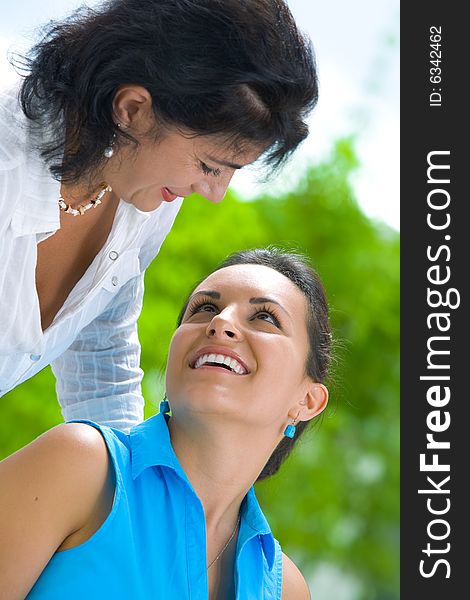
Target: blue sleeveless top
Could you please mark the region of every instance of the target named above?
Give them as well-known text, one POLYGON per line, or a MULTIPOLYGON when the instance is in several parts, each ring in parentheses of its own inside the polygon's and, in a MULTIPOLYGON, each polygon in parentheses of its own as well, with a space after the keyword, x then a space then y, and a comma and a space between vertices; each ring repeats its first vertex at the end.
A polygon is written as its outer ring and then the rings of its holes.
MULTIPOLYGON (((202 505, 172 449, 167 423, 163 414, 158 414, 133 428, 129 434, 87 421, 82 421, 98 429, 105 439, 116 475, 116 486, 112 510, 100 528, 84 543, 73 548, 55 553, 27 597, 28 599, 107 600, 208 600, 206 557, 205 519, 202 505)), ((236 551, 235 570, 236 600, 280 600, 282 580, 282 553, 259 506, 252 487, 241 505, 241 518, 236 551)))

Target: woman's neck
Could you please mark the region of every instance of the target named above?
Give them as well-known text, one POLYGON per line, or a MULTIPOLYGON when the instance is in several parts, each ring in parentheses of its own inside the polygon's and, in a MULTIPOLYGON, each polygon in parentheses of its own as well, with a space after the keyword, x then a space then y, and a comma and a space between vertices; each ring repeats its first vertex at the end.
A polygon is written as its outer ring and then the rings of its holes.
POLYGON ((77 182, 71 183, 62 183, 60 193, 67 203, 73 205, 83 203, 97 195, 104 183, 106 183, 102 173, 97 173, 92 176, 87 177, 77 182))
POLYGON ((218 427, 194 424, 186 426, 172 417, 169 422, 169 426, 172 445, 182 467, 203 505, 206 519, 207 532, 222 528, 226 530, 235 525, 243 499, 258 477, 276 445, 276 440, 263 438, 263 433, 247 436, 245 426, 243 431, 234 424, 230 429, 225 422, 224 427, 218 427))

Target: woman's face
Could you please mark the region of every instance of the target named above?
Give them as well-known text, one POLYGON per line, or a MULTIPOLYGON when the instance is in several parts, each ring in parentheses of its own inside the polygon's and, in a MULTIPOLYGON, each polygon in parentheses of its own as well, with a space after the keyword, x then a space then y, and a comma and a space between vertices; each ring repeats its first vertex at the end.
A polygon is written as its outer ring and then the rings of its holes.
POLYGON ((170 347, 167 370, 167 393, 174 414, 187 412, 207 414, 218 414, 253 426, 270 428, 281 433, 291 417, 297 414, 312 383, 305 371, 308 350, 307 319, 307 303, 304 295, 290 280, 271 268, 255 265, 236 265, 216 271, 201 283, 192 294, 181 325, 174 334, 170 347))
POLYGON ((171 202, 179 196, 185 197, 193 193, 198 193, 212 202, 217 203, 223 199, 230 181, 235 171, 252 162, 258 157, 260 151, 248 151, 237 155, 225 148, 215 138, 207 136, 188 137, 175 130, 162 133, 162 137, 156 141, 149 136, 141 137, 138 148, 131 144, 122 146, 104 170, 104 177, 119 197, 144 211, 154 210, 164 202, 171 202))
POLYGON ((144 212, 158 208, 164 202, 172 202, 179 196, 184 197, 196 192, 216 204, 222 200, 235 170, 255 161, 263 151, 259 148, 246 148, 238 153, 228 147, 219 136, 196 136, 188 131, 185 135, 175 128, 169 129, 156 122, 152 99, 148 91, 141 86, 131 84, 121 86, 116 93, 113 103, 114 117, 122 132, 130 134, 138 143, 137 148, 134 143, 124 141, 116 147, 114 154, 106 163, 100 174, 100 178, 111 186, 116 195, 144 212))

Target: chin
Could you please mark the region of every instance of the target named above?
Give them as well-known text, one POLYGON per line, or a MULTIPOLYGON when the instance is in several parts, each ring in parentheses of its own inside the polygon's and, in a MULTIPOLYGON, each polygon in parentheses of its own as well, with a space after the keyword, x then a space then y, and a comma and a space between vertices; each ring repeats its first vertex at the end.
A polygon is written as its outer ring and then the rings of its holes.
POLYGON ((240 410, 240 403, 233 396, 233 394, 228 394, 226 389, 218 389, 214 385, 209 392, 206 384, 201 390, 193 387, 189 390, 179 392, 176 396, 175 404, 178 404, 183 410, 195 413, 213 413, 228 414, 240 410))
POLYGON ((157 198, 152 200, 146 200, 132 201, 131 203, 139 210, 143 212, 149 212, 158 209, 163 202, 163 200, 157 198))

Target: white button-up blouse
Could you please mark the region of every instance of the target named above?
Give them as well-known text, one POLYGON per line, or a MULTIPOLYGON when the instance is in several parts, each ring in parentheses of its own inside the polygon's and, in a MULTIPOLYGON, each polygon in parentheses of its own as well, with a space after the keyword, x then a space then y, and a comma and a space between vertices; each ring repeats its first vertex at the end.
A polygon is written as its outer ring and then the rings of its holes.
POLYGON ((82 278, 72 290, 50 326, 43 333, 35 281, 37 244, 60 229, 58 199, 61 185, 52 178, 45 164, 31 146, 26 119, 19 108, 16 91, 0 92, 0 397, 50 363, 57 381, 57 392, 64 419, 89 419, 126 431, 143 419, 143 401, 141 390, 140 348, 136 324, 142 305, 144 270, 158 253, 183 201, 180 197, 171 203, 164 203, 154 211, 146 213, 121 200, 108 239, 82 278))

